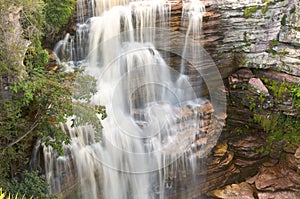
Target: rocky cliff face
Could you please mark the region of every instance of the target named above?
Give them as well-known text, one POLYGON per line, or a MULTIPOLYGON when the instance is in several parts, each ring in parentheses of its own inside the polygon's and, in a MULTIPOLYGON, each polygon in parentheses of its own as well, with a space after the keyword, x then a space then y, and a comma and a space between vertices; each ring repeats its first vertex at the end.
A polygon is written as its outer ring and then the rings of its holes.
POLYGON ((0 99, 0 103, 4 103, 12 97, 8 90, 8 86, 13 82, 17 80, 26 76, 25 66, 23 65, 23 61, 25 53, 30 43, 30 42, 23 37, 23 29, 20 22, 20 12, 22 8, 15 6, 10 6, 9 8, 0 10, 1 15, 0 18, 0 28, 1 26, 0 35, 0 40, 1 44, 0 51, 1 51, 0 58, 0 63, 1 67, 0 74, 0 93, 1 97, 0 99), (10 74, 6 71, 12 71, 10 74))
MULTIPOLYGON (((299 45, 300 31, 299 26, 300 2, 292 0, 272 1, 242 1, 225 0, 221 1, 206 1, 207 10, 208 12, 204 20, 204 36, 203 45, 211 54, 218 66, 226 84, 228 97, 227 125, 219 141, 220 145, 215 148, 228 144, 227 150, 232 154, 232 164, 235 170, 223 183, 229 185, 235 180, 241 184, 234 184, 212 192, 208 191, 211 197, 222 198, 299 198, 299 168, 296 150, 299 146, 299 139, 293 143, 286 140, 284 136, 274 140, 271 149, 267 152, 262 150, 270 141, 270 132, 262 122, 256 118, 260 114, 265 116, 270 123, 272 116, 276 116, 271 125, 279 126, 281 115, 285 118, 291 117, 295 125, 293 130, 299 134, 299 118, 295 115, 299 114, 299 109, 295 107, 295 100, 290 93, 291 89, 300 83, 300 56, 299 45)), ((285 132, 288 134, 293 132, 285 132)))
POLYGON ((207 46, 212 41, 211 32, 217 32, 214 36, 214 41, 218 41, 215 49, 217 53, 215 57, 221 69, 223 76, 227 76, 229 71, 242 67, 278 70, 293 75, 299 76, 299 50, 300 32, 299 28, 300 6, 299 1, 293 0, 274 0, 270 1, 250 0, 245 1, 219 0, 206 1, 208 11, 207 22, 204 26, 204 38, 210 38, 207 46), (215 20, 211 21, 209 17, 218 15, 218 27, 215 20))

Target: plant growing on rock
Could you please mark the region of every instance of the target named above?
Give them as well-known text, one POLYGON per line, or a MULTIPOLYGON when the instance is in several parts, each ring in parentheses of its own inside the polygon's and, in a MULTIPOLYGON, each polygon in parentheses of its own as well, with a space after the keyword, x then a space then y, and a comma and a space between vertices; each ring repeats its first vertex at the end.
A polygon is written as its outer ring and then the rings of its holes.
POLYGON ((300 108, 300 84, 297 85, 291 89, 291 92, 295 100, 295 105, 299 110, 300 108))
MULTIPOLYGON (((47 70, 48 58, 48 52, 42 48, 42 39, 45 26, 51 25, 45 18, 44 12, 46 8, 51 5, 53 9, 48 9, 46 15, 54 15, 56 11, 53 7, 59 3, 68 3, 68 11, 61 22, 51 20, 51 23, 55 23, 61 27, 58 23, 65 24, 67 16, 70 17, 71 9, 70 7, 75 5, 75 1, 66 1, 61 0, 57 1, 27 0, 16 0, 13 5, 10 1, 0 0, 0 27, 3 34, 0 34, 0 84, 1 88, 0 99, 0 155, 1 159, 0 166, 0 180, 2 188, 13 193, 19 192, 20 197, 24 192, 13 188, 21 186, 23 191, 31 187, 36 189, 36 191, 45 193, 46 189, 45 181, 42 181, 43 177, 37 178, 38 174, 28 174, 24 171, 28 168, 28 164, 33 146, 36 140, 40 139, 52 146, 61 153, 62 151, 62 143, 68 144, 70 139, 60 128, 60 123, 65 122, 67 117, 74 114, 72 98, 73 97, 74 79, 85 76, 79 72, 69 73, 60 70, 52 71, 47 70), (9 19, 6 16, 13 16, 13 20, 9 19), (15 176, 24 176, 17 180, 15 176), (13 24, 11 27, 8 26, 9 22, 13 24), (12 40, 11 36, 15 36, 12 40), (27 184, 31 181, 32 184, 27 184)), ((94 93, 93 84, 85 90, 85 95, 80 97, 87 99, 94 93)), ((84 123, 93 123, 98 122, 100 128, 99 121, 84 118, 79 122, 84 123)), ((47 198, 47 195, 37 195, 36 192, 28 195, 33 195, 39 198, 47 198)), ((93 112, 99 111, 97 107, 90 107, 93 112)), ((84 78, 89 78, 89 82, 93 82, 90 76, 84 78)), ((81 106, 87 105, 82 102, 81 106)), ((102 106, 101 110, 103 113, 104 109, 102 106)))
POLYGON ((273 143, 280 141, 284 141, 286 143, 299 143, 300 139, 300 133, 299 135, 300 127, 300 92, 299 85, 294 85, 286 83, 279 83, 275 81, 269 81, 263 80, 268 83, 268 87, 272 92, 275 99, 274 100, 276 104, 282 103, 286 99, 292 96, 294 100, 294 105, 296 109, 297 113, 296 115, 287 115, 280 111, 276 113, 270 113, 266 114, 264 111, 260 110, 254 114, 253 118, 254 122, 258 123, 263 129, 267 134, 267 144, 264 148, 264 152, 271 152, 273 143))
POLYGON ((251 6, 246 8, 245 7, 244 14, 245 19, 246 18, 250 18, 252 15, 253 14, 259 9, 259 8, 255 6, 251 6))
POLYGON ((64 26, 68 24, 75 8, 76 2, 76 0, 54 0, 56 1, 50 0, 43 0, 46 4, 44 8, 44 10, 46 17, 46 21, 48 25, 49 28, 50 26, 53 30, 54 28, 54 33, 58 33, 64 26))

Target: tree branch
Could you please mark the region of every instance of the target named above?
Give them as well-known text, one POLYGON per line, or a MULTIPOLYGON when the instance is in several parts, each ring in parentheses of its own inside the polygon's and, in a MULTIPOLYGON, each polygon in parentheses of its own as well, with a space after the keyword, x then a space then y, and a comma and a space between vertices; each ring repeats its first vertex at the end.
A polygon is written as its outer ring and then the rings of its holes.
POLYGON ((38 121, 40 120, 36 119, 37 117, 38 114, 36 114, 35 117, 36 120, 33 123, 30 127, 28 131, 26 133, 19 137, 14 141, 10 143, 3 149, 2 154, 6 151, 5 150, 21 141, 23 139, 28 135, 38 126, 38 121))

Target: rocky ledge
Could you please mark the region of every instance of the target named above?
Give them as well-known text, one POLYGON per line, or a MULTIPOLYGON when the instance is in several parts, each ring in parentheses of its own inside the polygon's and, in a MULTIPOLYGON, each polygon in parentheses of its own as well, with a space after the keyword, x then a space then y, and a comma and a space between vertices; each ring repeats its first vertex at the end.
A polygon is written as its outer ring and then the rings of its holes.
POLYGON ((300 13, 300 3, 296 0, 251 0, 243 1, 221 0, 205 0, 207 13, 204 19, 203 30, 203 44, 205 48, 211 52, 220 69, 223 76, 227 76, 238 67, 243 67, 278 70, 293 75, 300 76, 300 61, 299 57, 300 35, 299 23, 300 13))
POLYGON ((224 183, 225 187, 217 189, 213 191, 208 191, 208 195, 215 198, 257 198, 261 199, 270 198, 282 198, 295 199, 299 198, 300 192, 300 188, 299 184, 300 180, 299 165, 300 161, 299 134, 299 122, 297 115, 299 115, 299 109, 295 105, 295 100, 291 93, 292 88, 297 85, 300 81, 299 77, 280 72, 269 70, 254 69, 242 68, 228 77, 228 113, 227 124, 220 140, 223 144, 225 141, 228 145, 227 150, 233 153, 232 164, 240 172, 231 174, 230 180, 224 183), (232 178, 236 180, 233 185, 231 180, 232 178), (290 118, 290 124, 287 118, 290 118), (289 139, 294 136, 295 139, 289 139))
POLYGON ((300 146, 295 152, 290 150, 285 152, 284 155, 286 156, 285 160, 281 160, 279 163, 274 165, 274 162, 265 161, 259 169, 258 173, 254 176, 241 183, 228 185, 224 188, 215 190, 210 193, 210 195, 216 198, 229 199, 239 199, 241 198, 252 199, 256 198, 261 199, 267 199, 271 198, 278 199, 296 199, 300 197, 300 184, 299 186, 300 178, 299 170, 300 168, 300 161, 299 157, 297 153, 300 151, 300 146))

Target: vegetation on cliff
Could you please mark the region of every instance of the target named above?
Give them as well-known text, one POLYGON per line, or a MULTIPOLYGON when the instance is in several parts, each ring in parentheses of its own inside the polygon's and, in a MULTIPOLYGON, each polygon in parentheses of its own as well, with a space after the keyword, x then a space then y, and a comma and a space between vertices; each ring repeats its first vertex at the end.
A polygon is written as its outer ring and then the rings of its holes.
MULTIPOLYGON (((255 106, 252 110, 254 114, 253 118, 254 122, 258 123, 267 134, 267 144, 261 150, 262 152, 267 153, 271 152, 273 147, 274 143, 281 142, 285 145, 291 143, 295 144, 299 143, 300 139, 300 133, 299 135, 300 127, 300 89, 299 84, 293 84, 284 82, 280 83, 276 81, 271 81, 263 77, 264 82, 274 98, 274 112, 267 112, 260 107, 255 106), (289 114, 288 110, 277 110, 280 105, 291 101, 292 105, 296 110, 289 114)), ((265 100, 264 97, 260 96, 260 101, 262 102, 265 100)))
POLYGON ((44 0, 17 0, 13 2, 4 0, 0 0, 0 82, 0 155, 1 159, 0 164, 0 182, 3 189, 14 195, 18 193, 19 197, 32 195, 36 198, 45 198, 52 197, 44 194, 47 188, 44 178, 35 172, 25 172, 28 168, 29 159, 36 140, 41 139, 52 146, 59 151, 62 151, 62 143, 69 143, 69 138, 60 130, 59 123, 65 122, 67 116, 72 115, 72 96, 73 82, 76 77, 76 73, 68 73, 61 71, 55 71, 47 70, 49 58, 48 52, 42 48, 42 42, 43 34, 46 27, 52 27, 58 32, 62 27, 66 25, 74 9, 75 4, 75 0, 66 1, 62 0, 52 1, 44 0))

